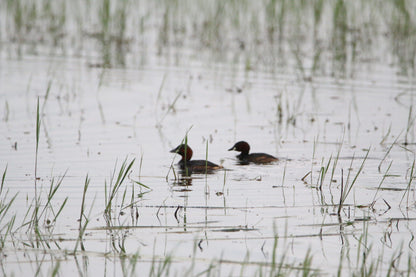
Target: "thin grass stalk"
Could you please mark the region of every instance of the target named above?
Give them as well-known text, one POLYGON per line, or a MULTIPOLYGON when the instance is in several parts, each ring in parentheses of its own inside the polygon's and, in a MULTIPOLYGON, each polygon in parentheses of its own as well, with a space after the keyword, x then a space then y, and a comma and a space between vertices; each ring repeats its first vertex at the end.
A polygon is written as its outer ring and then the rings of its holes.
POLYGON ((416 119, 416 116, 412 118, 412 113, 413 115, 412 109, 413 111, 413 106, 410 106, 408 115, 408 119, 407 126, 405 134, 405 140, 404 144, 407 145, 408 145, 408 135, 411 128, 413 128, 415 119, 416 119))
POLYGON ((205 166, 205 174, 207 175, 208 168, 207 164, 208 166, 208 139, 206 142, 206 151, 205 166))
MULTIPOLYGON (((54 177, 52 180, 48 194, 46 203, 38 216, 38 218, 41 218, 46 212, 48 208, 52 208, 51 204, 52 200, 62 183, 64 178, 65 177, 67 172, 65 172, 63 176, 59 179, 55 187, 54 184, 54 177)), ((68 199, 68 197, 66 197, 63 203, 60 207, 57 214, 54 214, 55 221, 57 217, 58 217, 66 203, 68 199)), ((40 198, 38 203, 40 204, 40 198)), ((52 211, 53 213, 53 208, 52 211)))
MULTIPOLYGON (((0 196, 2 196, 0 200, 0 223, 2 223, 7 214, 16 198, 18 194, 17 193, 9 200, 7 200, 8 190, 3 197, 2 195, 5 181, 5 178, 7 170, 7 165, 3 173, 0 189, 0 196)), ((17 215, 13 215, 9 222, 5 224, 6 225, 0 227, 0 251, 4 248, 7 237, 11 232, 11 230, 14 225, 15 220, 17 215), (5 229, 7 230, 3 233, 4 228, 5 229)))
POLYGON ((60 215, 68 200, 68 197, 66 197, 58 210, 58 211, 54 217, 53 222, 56 222, 57 219, 59 215, 60 215))
POLYGON ((342 144, 341 144, 337 153, 337 155, 333 162, 333 165, 331 175, 329 186, 330 187, 331 187, 333 180, 334 175, 335 173, 336 167, 338 163, 341 150, 342 146, 342 144))
MULTIPOLYGON (((345 188, 347 188, 349 183, 350 183, 350 179, 351 175, 354 162, 355 158, 355 153, 354 153, 350 162, 350 164, 348 168, 347 173, 345 185, 346 185, 345 188)), ((347 190, 344 190, 344 194, 346 191, 347 190)))
MULTIPOLYGON (((28 226, 29 230, 32 224, 32 220, 30 220, 28 219, 31 211, 34 205, 35 200, 34 197, 28 206, 28 207, 22 221, 23 223, 16 229, 20 229, 24 227, 28 226)), ((33 212, 32 215, 33 217, 33 212)))
MULTIPOLYGON (((272 253, 271 265, 270 276, 271 277, 275 276, 276 264, 277 254, 278 240, 279 238, 277 234, 273 236, 274 237, 272 253)), ((279 270, 280 272, 280 268, 279 266, 279 270)))
POLYGON ((208 167, 208 139, 206 142, 206 149, 205 166, 205 194, 207 197, 208 193, 208 185, 207 181, 208 167))
MULTIPOLYGON (((3 250, 5 246, 6 240, 7 242, 7 237, 11 234, 12 230, 13 227, 15 222, 16 216, 17 215, 13 215, 9 222, 6 225, 6 231, 4 232, 4 236, 0 236, 0 251, 4 251, 3 250)), ((5 228, 0 229, 0 232, 3 233, 3 229, 4 229, 5 228)))
POLYGON ((131 194, 130 203, 131 204, 127 205, 131 207, 131 212, 133 212, 133 206, 135 195, 135 191, 134 186, 135 188, 134 183, 131 187, 131 194))
POLYGON ((140 182, 142 168, 143 162, 143 151, 140 159, 139 168, 139 172, 138 177, 140 182))
POLYGON ((88 216, 85 215, 85 200, 86 194, 90 184, 90 179, 87 173, 84 183, 83 195, 80 212, 79 225, 79 231, 77 240, 74 248, 74 252, 76 252, 78 248, 78 245, 81 244, 81 250, 85 252, 85 247, 83 243, 83 237, 90 220, 89 220, 95 201, 95 197, 92 204, 90 208, 88 216))
POLYGON ((376 190, 375 194, 373 198, 372 203, 375 203, 376 199, 376 197, 384 181, 385 180, 392 165, 393 161, 391 161, 388 167, 383 176, 381 181, 380 181, 379 185, 376 190))
MULTIPOLYGON (((124 190, 122 197, 121 203, 120 206, 120 210, 122 210, 126 207, 124 207, 125 200, 126 202, 127 191, 127 187, 125 187, 124 190)), ((127 207, 129 206, 128 204, 127 207)))
POLYGON ((172 102, 168 107, 167 111, 166 112, 162 117, 157 124, 157 126, 161 126, 162 123, 169 113, 175 109, 175 105, 176 103, 179 99, 182 94, 182 92, 178 92, 176 96, 172 102))
POLYGON ((337 277, 341 277, 342 275, 343 264, 345 255, 344 252, 344 246, 343 248, 342 246, 340 255, 339 259, 339 263, 337 271, 337 277))
POLYGON ((105 180, 104 183, 104 191, 105 189, 104 198, 104 203, 108 203, 108 193, 109 189, 107 184, 107 180, 105 180))
POLYGON ((6 166, 3 173, 0 187, 0 195, 2 194, 5 182, 6 172, 7 174, 8 165, 6 165, 6 166))
MULTIPOLYGON (((367 153, 362 162, 359 169, 350 184, 349 183, 350 174, 351 170, 350 169, 347 176, 347 180, 344 187, 343 180, 343 171, 342 169, 342 174, 341 191, 340 200, 337 214, 340 215, 341 210, 345 202, 345 201, 352 189, 364 167, 364 165, 368 157, 370 150, 368 150, 367 153)), ((351 162, 350 168, 352 168, 352 164, 354 159, 354 156, 351 162)))
POLYGON ((249 251, 247 250, 246 254, 242 262, 241 261, 240 275, 238 276, 244 276, 244 270, 246 266, 249 262, 249 251))
POLYGON ((110 215, 111 208, 113 199, 114 199, 119 189, 123 183, 127 175, 132 167, 134 163, 135 159, 133 159, 127 166, 127 158, 126 158, 120 168, 117 179, 114 185, 112 185, 112 181, 110 181, 109 188, 108 194, 109 192, 109 194, 106 200, 105 214, 110 215))
POLYGON ((331 155, 328 161, 326 166, 321 166, 320 175, 320 182, 318 181, 317 187, 321 192, 324 180, 329 168, 330 164, 332 160, 332 155, 331 155))
POLYGON ((288 159, 286 159, 284 168, 282 176, 282 182, 281 186, 283 201, 284 205, 286 205, 286 201, 285 192, 284 186, 286 174, 287 166, 288 159))
POLYGON ((184 159, 185 171, 186 176, 189 176, 188 168, 187 163, 188 159, 187 154, 188 140, 188 136, 187 133, 184 139, 185 149, 185 155, 184 159))
POLYGON ((226 174, 227 170, 224 169, 224 173, 223 184, 222 192, 224 196, 225 191, 226 179, 226 174))
POLYGON ((312 260, 311 251, 309 247, 308 249, 302 264, 302 276, 305 277, 310 276, 311 274, 312 268, 311 270, 312 260))
POLYGON ((82 199, 80 212, 79 221, 79 230, 81 230, 81 229, 83 218, 85 218, 84 209, 85 211, 85 199, 88 188, 90 183, 90 179, 87 173, 84 183, 83 194, 82 199))
POLYGON ((313 162, 315 158, 316 148, 316 146, 318 138, 314 138, 313 149, 311 166, 310 175, 311 179, 310 184, 313 184, 313 162))
POLYGON ((381 166, 384 161, 387 157, 388 155, 391 151, 393 147, 397 142, 403 132, 402 130, 399 135, 398 135, 394 141, 390 146, 386 152, 384 156, 380 162, 378 166, 378 171, 381 172, 381 166))
POLYGON ((344 177, 343 173, 343 169, 341 169, 341 189, 339 202, 337 214, 339 217, 341 212, 342 206, 342 201, 344 193, 344 184, 343 175, 344 177))
POLYGON ((159 88, 156 100, 157 101, 156 104, 158 103, 161 97, 161 96, 164 86, 167 76, 166 72, 163 77, 162 81, 159 88))
MULTIPOLYGON (((35 164, 35 201, 36 199, 35 205, 38 206, 37 187, 37 178, 38 180, 37 174, 38 154, 39 143, 40 129, 41 122, 40 118, 39 103, 39 96, 37 99, 37 104, 36 123, 36 137, 35 164)), ((36 227, 38 223, 38 219, 37 214, 34 219, 35 219, 35 222, 34 223, 36 227)))
POLYGON ((414 160, 410 169, 410 174, 408 183, 405 191, 403 195, 402 196, 401 200, 399 204, 400 207, 402 203, 406 195, 407 195, 407 206, 409 205, 409 201, 410 189, 414 176, 415 164, 416 160, 414 160))
POLYGON ((52 84, 52 80, 49 80, 45 95, 44 101, 42 106, 42 110, 41 114, 43 115, 44 113, 47 101, 49 99, 49 95, 51 90, 52 84))
POLYGON ((386 133, 383 137, 381 141, 380 140, 380 145, 383 145, 384 143, 387 139, 391 132, 391 124, 390 124, 388 129, 386 133))

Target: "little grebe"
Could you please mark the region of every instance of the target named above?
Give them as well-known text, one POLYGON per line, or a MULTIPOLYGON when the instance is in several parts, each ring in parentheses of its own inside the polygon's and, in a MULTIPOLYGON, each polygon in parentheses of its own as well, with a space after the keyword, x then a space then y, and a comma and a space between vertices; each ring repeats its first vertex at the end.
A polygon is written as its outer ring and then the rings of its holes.
POLYGON ((275 157, 271 155, 264 153, 255 153, 249 154, 250 148, 249 144, 247 142, 243 141, 238 141, 240 142, 234 143, 236 144, 227 151, 232 151, 232 150, 240 152, 242 152, 236 157, 240 160, 241 164, 247 164, 251 162, 257 164, 264 164, 274 162, 279 160, 275 157))
POLYGON ((215 170, 223 168, 221 165, 218 165, 206 160, 191 160, 193 153, 192 149, 189 145, 181 144, 174 149, 169 152, 174 153, 181 155, 182 159, 177 163, 181 167, 179 168, 189 174, 194 173, 209 173, 215 170))

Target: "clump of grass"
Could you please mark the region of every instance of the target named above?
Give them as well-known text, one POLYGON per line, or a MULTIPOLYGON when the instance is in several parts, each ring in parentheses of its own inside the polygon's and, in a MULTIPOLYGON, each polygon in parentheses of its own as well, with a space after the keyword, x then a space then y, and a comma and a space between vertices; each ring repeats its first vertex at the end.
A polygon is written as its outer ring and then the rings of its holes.
POLYGON ((39 222, 44 222, 44 227, 49 230, 51 234, 58 218, 66 204, 68 200, 68 197, 66 197, 56 212, 52 204, 53 199, 61 185, 66 174, 66 171, 64 175, 57 179, 56 184, 55 183, 55 178, 52 178, 48 193, 46 196, 46 201, 47 202, 43 203, 41 193, 35 201, 34 211, 31 218, 30 225, 36 237, 36 247, 43 245, 50 249, 49 241, 48 237, 44 237, 39 226, 39 222))
MULTIPOLYGON (((313 147, 312 160, 311 169, 308 173, 304 175, 301 180, 306 184, 306 179, 310 174, 311 182, 310 180, 310 185, 314 187, 318 190, 322 192, 322 189, 325 182, 326 177, 330 168, 332 163, 332 168, 329 182, 328 186, 331 191, 331 186, 334 180, 334 176, 338 163, 342 147, 342 142, 340 144, 337 153, 337 154, 334 159, 332 155, 332 153, 327 162, 326 163, 324 158, 322 158, 321 162, 321 166, 319 170, 319 174, 315 184, 313 177, 313 162, 315 157, 317 140, 316 138, 314 141, 313 147)), ((343 141, 343 137, 342 139, 341 141, 343 141)))
POLYGON ((226 175, 227 171, 228 170, 224 169, 224 174, 223 183, 222 192, 223 196, 225 192, 226 179, 226 175))
POLYGON ((52 213, 53 217, 53 219, 50 224, 55 224, 57 219, 65 206, 68 199, 68 197, 65 197, 65 198, 61 205, 56 213, 54 211, 52 204, 52 200, 54 197, 56 193, 62 184, 63 180, 65 177, 67 172, 65 172, 61 177, 57 179, 56 184, 54 187, 55 179, 54 177, 52 178, 51 183, 47 197, 47 201, 45 205, 40 214, 40 216, 44 215, 47 211, 48 207, 52 213))
POLYGON ((75 245, 74 252, 76 252, 80 243, 81 247, 81 251, 85 251, 85 248, 83 242, 83 237, 87 227, 89 223, 89 219, 95 200, 95 198, 90 208, 90 211, 88 217, 85 213, 85 199, 87 191, 89 187, 90 181, 88 174, 87 175, 84 184, 82 200, 80 211, 79 224, 79 229, 78 227, 79 232, 77 240, 75 245))
MULTIPOLYGON (((125 227, 125 222, 120 222, 121 216, 125 214, 124 209, 130 208, 131 220, 133 225, 137 224, 137 220, 139 216, 137 206, 135 210, 135 199, 134 184, 137 184, 151 191, 150 188, 139 181, 132 180, 129 176, 135 161, 135 158, 128 163, 127 156, 118 170, 117 167, 117 161, 108 184, 105 180, 105 201, 104 218, 106 222, 107 228, 110 234, 110 239, 109 244, 112 250, 116 253, 123 256, 127 255, 126 242, 127 236, 129 229, 125 227), (132 183, 130 202, 128 193, 129 189, 126 185, 121 191, 122 186, 128 178, 132 183), (116 200, 120 196, 120 201, 116 200)), ((147 191, 139 194, 139 201, 147 191)))
POLYGON ((23 219, 23 224, 18 229, 27 226, 29 234, 33 235, 35 242, 31 240, 29 246, 37 248, 43 246, 47 248, 51 248, 49 241, 40 229, 40 221, 44 222, 43 226, 50 232, 52 232, 58 218, 66 204, 69 197, 66 197, 56 211, 52 203, 53 199, 61 185, 66 174, 66 172, 59 178, 56 180, 53 176, 46 197, 46 202, 43 202, 42 189, 38 187, 38 177, 37 173, 38 161, 39 145, 40 137, 41 115, 39 104, 39 98, 37 99, 36 120, 35 155, 35 169, 34 176, 35 174, 34 186, 35 194, 30 205, 29 206, 23 219))
POLYGON ((120 188, 125 180, 125 179, 130 171, 135 161, 135 159, 133 159, 129 164, 127 161, 127 156, 126 158, 123 162, 118 172, 117 179, 114 180, 115 174, 116 173, 117 161, 115 167, 110 179, 110 181, 107 185, 107 181, 105 181, 105 207, 104 214, 107 220, 111 220, 111 213, 113 206, 113 202, 120 188))
MULTIPOLYGON (((339 217, 344 204, 347 198, 358 178, 364 167, 364 165, 368 157, 370 150, 368 150, 356 174, 350 184, 349 182, 351 171, 350 169, 348 172, 347 179, 345 185, 344 182, 343 173, 343 169, 341 169, 341 191, 340 196, 337 213, 339 217)), ((353 160, 354 162, 354 156, 351 161, 350 168, 352 168, 353 160)))
POLYGON ((11 217, 8 222, 4 223, 4 219, 5 220, 8 213, 12 206, 12 205, 18 194, 16 193, 9 201, 8 196, 8 189, 5 193, 4 189, 5 179, 7 171, 7 165, 2 176, 0 188, 0 251, 2 251, 4 247, 7 240, 8 236, 10 236, 16 217, 16 215, 11 216, 11 217))

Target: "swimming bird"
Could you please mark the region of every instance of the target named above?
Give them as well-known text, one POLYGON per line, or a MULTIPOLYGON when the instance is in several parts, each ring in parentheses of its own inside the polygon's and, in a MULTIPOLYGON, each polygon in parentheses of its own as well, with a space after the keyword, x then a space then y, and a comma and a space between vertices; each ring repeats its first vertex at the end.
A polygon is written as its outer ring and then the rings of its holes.
POLYGON ((222 166, 211 162, 206 160, 191 160, 193 152, 190 146, 186 144, 181 144, 169 152, 174 153, 181 155, 182 159, 177 163, 183 171, 190 174, 195 173, 211 173, 215 170, 223 168, 222 166))
POLYGON ((238 141, 240 142, 235 143, 233 147, 227 150, 230 151, 237 151, 241 153, 237 156, 242 165, 243 164, 253 163, 258 164, 264 164, 271 163, 279 160, 275 157, 271 155, 264 153, 255 153, 249 154, 250 148, 249 144, 247 142, 243 141, 238 141))

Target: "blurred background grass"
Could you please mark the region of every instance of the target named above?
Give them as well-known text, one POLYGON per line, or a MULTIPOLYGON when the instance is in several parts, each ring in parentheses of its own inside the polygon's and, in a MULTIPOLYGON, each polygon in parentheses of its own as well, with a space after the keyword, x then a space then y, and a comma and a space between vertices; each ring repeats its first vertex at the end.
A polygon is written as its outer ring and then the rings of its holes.
POLYGON ((301 77, 306 78, 317 75, 345 77, 353 77, 355 70, 363 64, 375 65, 379 63, 397 65, 402 75, 414 75, 416 48, 415 2, 403 0, 363 0, 357 1, 325 0, 262 0, 258 1, 240 0, 221 1, 165 0, 154 1, 134 0, 75 0, 70 2, 62 0, 7 0, 0 3, 0 20, 1 56, 11 58, 32 55, 47 55, 85 58, 89 65, 109 67, 134 67, 157 63, 160 58, 163 63, 185 65, 194 59, 203 62, 218 61, 242 65, 243 70, 254 70, 259 68, 269 71, 278 71, 293 67, 301 77))

